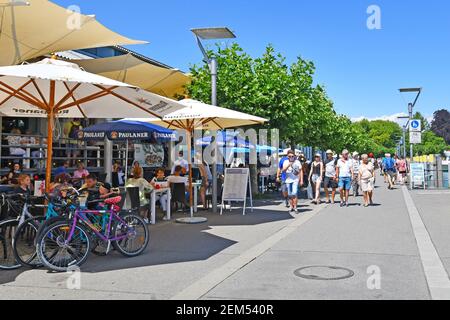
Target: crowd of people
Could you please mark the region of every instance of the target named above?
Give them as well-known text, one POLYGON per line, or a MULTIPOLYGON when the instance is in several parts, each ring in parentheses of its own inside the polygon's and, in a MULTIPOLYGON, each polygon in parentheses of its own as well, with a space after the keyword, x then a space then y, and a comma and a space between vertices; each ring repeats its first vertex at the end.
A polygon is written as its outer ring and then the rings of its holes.
POLYGON ((325 195, 325 204, 335 204, 337 195, 339 192, 341 207, 350 207, 350 196, 357 198, 362 194, 364 207, 374 206, 374 194, 376 178, 376 169, 381 169, 381 173, 384 178, 389 190, 393 190, 396 183, 405 184, 408 173, 408 165, 405 159, 397 156, 393 157, 387 153, 384 158, 376 159, 373 153, 360 155, 357 151, 352 154, 346 149, 339 156, 329 149, 326 153, 326 158, 322 160, 322 154, 316 154, 313 161, 307 161, 305 155, 292 150, 280 160, 277 176, 277 180, 281 185, 282 193, 286 206, 290 212, 298 213, 298 202, 302 189, 306 190, 307 196, 316 205, 322 204, 322 188, 325 195))

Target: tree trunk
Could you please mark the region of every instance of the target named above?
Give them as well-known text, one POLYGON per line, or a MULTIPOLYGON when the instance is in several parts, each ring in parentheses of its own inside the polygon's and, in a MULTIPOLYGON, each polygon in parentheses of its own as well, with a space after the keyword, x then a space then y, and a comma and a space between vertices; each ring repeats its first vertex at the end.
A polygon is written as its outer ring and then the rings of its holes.
POLYGON ((250 171, 251 183, 252 193, 254 196, 259 194, 258 182, 257 165, 249 165, 250 171))

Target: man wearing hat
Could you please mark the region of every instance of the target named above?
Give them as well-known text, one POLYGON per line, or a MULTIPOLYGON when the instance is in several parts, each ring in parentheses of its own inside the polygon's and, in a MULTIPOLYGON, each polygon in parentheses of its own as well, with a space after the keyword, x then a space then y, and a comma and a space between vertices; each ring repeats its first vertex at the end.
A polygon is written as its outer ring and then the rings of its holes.
POLYGON ((328 204, 335 204, 335 198, 338 185, 338 180, 336 174, 336 167, 338 160, 334 158, 334 152, 330 150, 327 150, 326 153, 327 158, 324 161, 325 171, 324 188, 327 201, 328 204), (332 191, 331 194, 331 201, 330 198, 330 187, 332 191))
POLYGON ((352 181, 353 196, 355 197, 355 198, 359 196, 360 192, 360 182, 358 178, 358 175, 361 164, 360 157, 359 153, 355 151, 352 156, 353 169, 354 175, 352 181))

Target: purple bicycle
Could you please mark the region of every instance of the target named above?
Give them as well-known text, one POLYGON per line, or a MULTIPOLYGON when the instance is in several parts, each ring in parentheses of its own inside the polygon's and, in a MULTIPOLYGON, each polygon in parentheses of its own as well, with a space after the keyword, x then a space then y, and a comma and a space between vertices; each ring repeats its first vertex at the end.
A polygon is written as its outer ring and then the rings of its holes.
POLYGON ((77 209, 68 220, 56 222, 48 227, 38 236, 36 250, 39 258, 43 265, 52 270, 60 272, 70 271, 72 268, 79 267, 85 263, 91 251, 91 248, 94 241, 102 241, 106 247, 106 252, 108 255, 112 247, 126 257, 135 257, 141 255, 147 248, 149 241, 149 232, 145 221, 137 215, 131 212, 126 212, 120 213, 120 207, 117 206, 122 200, 121 196, 103 201, 107 206, 107 210, 93 210, 77 209))

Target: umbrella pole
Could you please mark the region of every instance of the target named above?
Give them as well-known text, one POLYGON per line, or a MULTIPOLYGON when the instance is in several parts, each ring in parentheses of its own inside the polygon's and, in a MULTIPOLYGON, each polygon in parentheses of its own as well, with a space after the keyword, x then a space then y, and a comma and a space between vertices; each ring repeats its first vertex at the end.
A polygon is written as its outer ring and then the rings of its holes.
POLYGON ((187 142, 189 161, 189 201, 190 207, 191 219, 194 218, 193 198, 193 184, 192 177, 193 179, 192 168, 192 143, 191 145, 192 134, 189 130, 187 133, 187 142))
POLYGON ((129 154, 129 140, 127 140, 126 143, 126 155, 125 159, 126 157, 125 168, 125 181, 127 181, 128 177, 128 162, 129 158, 128 160, 129 154))
POLYGON ((194 217, 193 190, 193 185, 192 162, 192 130, 186 130, 187 134, 187 144, 189 160, 189 192, 190 214, 190 218, 183 218, 175 220, 179 223, 188 224, 198 224, 207 222, 208 220, 207 218, 199 217, 194 217))
POLYGON ((53 137, 55 114, 54 115, 55 97, 56 85, 55 81, 50 81, 50 97, 48 113, 47 138, 47 154, 46 171, 46 175, 45 186, 46 192, 50 192, 50 187, 52 175, 53 150, 53 137))

